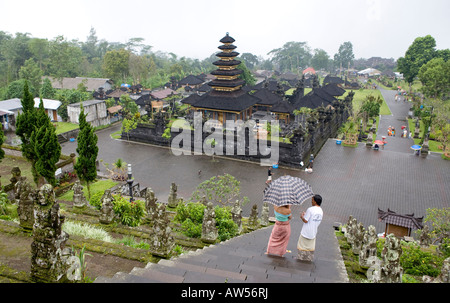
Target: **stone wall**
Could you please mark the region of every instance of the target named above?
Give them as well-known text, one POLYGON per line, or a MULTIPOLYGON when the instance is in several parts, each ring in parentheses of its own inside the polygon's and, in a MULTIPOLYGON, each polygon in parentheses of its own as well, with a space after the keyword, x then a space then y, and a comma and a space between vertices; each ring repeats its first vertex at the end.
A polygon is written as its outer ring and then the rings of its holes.
MULTIPOLYGON (((351 96, 344 101, 340 101, 335 104, 335 110, 319 108, 316 114, 308 119, 305 128, 299 131, 295 130, 293 135, 290 139, 291 143, 278 142, 279 157, 278 164, 294 167, 298 167, 301 161, 307 163, 311 154, 316 155, 328 139, 336 136, 340 127, 346 122, 351 110, 351 96)), ((230 136, 223 133, 221 138, 216 138, 218 142, 223 141, 223 150, 222 155, 227 157, 227 144, 229 157, 250 161, 259 161, 262 159, 269 159, 271 156, 269 151, 258 148, 261 146, 271 149, 271 141, 256 139, 257 153, 255 154, 250 153, 250 144, 255 144, 255 141, 250 142, 249 135, 250 131, 246 128, 245 141, 245 153, 237 154, 238 143, 243 141, 235 134, 230 136), (234 148, 234 152, 230 154, 231 148, 234 148)), ((177 132, 172 131, 170 140, 162 137, 165 127, 161 121, 157 121, 153 124, 138 124, 137 129, 131 130, 128 134, 122 133, 122 139, 171 147, 174 139, 183 133, 183 129, 177 132)), ((191 154, 195 151, 194 140, 196 134, 192 130, 190 140, 191 154)), ((201 138, 202 143, 209 138, 211 138, 211 133, 203 132, 201 138)), ((198 143, 200 138, 196 138, 198 143)))

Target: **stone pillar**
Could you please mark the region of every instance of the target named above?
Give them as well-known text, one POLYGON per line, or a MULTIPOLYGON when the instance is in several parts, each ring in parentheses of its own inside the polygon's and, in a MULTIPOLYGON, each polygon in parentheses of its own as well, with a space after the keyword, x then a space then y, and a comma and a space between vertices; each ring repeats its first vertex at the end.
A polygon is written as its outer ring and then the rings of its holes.
POLYGON ((59 282, 68 282, 67 274, 69 267, 68 259, 73 255, 71 251, 65 248, 65 244, 69 237, 62 229, 62 225, 64 221, 64 217, 59 214, 59 205, 55 200, 55 195, 51 184, 45 184, 38 190, 37 198, 34 202, 34 212, 33 241, 31 245, 31 279, 36 282, 48 282, 52 283, 59 282))

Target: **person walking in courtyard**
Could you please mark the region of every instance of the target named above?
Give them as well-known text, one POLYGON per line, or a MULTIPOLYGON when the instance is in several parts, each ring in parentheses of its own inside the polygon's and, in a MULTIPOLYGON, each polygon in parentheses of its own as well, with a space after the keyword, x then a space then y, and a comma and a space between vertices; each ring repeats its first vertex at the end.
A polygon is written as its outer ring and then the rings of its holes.
POLYGON ((302 212, 300 217, 304 224, 303 224, 301 232, 298 241, 297 245, 298 253, 298 259, 304 261, 312 261, 314 258, 314 253, 315 249, 316 239, 318 228, 322 220, 323 216, 323 211, 321 207, 322 201, 322 196, 315 194, 311 200, 312 206, 307 209, 306 212, 302 212))
POLYGON ((268 183, 269 185, 272 180, 273 171, 272 173, 272 167, 271 165, 268 169, 268 177, 266 181, 266 186, 268 183))
POLYGON ((280 256, 282 257, 288 252, 287 247, 289 240, 291 232, 290 219, 291 221, 291 212, 290 205, 286 205, 282 206, 274 206, 274 213, 276 221, 271 233, 267 247, 266 254, 270 254, 280 256))

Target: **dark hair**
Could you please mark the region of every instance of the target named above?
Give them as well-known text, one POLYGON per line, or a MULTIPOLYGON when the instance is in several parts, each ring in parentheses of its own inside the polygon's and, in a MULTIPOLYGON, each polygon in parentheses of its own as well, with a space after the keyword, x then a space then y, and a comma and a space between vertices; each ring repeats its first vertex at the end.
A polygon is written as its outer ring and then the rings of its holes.
POLYGON ((313 198, 314 200, 317 204, 318 205, 320 206, 322 202, 322 197, 320 195, 316 194, 313 198))

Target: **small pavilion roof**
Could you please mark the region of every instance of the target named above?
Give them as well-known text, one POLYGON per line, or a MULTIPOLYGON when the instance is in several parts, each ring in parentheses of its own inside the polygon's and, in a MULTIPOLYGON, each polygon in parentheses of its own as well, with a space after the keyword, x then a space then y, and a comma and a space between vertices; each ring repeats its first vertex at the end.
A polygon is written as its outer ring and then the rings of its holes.
POLYGON ((414 212, 413 214, 409 214, 401 215, 394 212, 389 209, 389 207, 387 211, 380 210, 378 207, 378 219, 387 223, 408 228, 415 229, 422 229, 423 227, 423 217, 414 217, 414 212))

